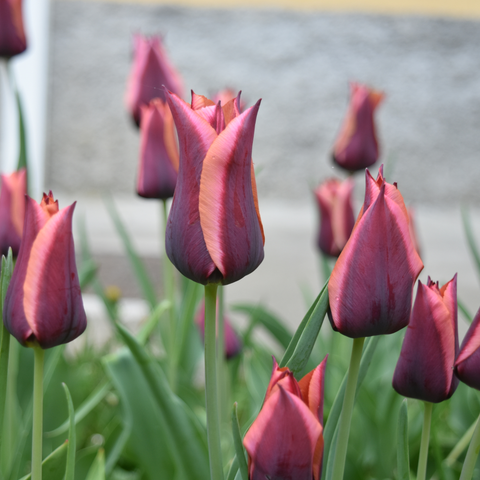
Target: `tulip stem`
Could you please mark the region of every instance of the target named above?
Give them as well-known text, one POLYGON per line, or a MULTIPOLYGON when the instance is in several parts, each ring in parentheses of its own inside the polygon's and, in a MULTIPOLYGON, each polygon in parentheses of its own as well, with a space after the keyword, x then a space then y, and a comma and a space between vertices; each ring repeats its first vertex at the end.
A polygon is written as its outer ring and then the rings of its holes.
POLYGON ((332 478, 334 480, 343 480, 346 457, 349 435, 351 419, 355 397, 358 376, 364 341, 364 338, 354 338, 353 343, 351 357, 346 386, 338 433, 338 438, 334 460, 332 478))
POLYGON ((461 473, 460 480, 471 480, 476 462, 480 449, 480 416, 479 416, 467 453, 461 473))
POLYGON ((33 401, 33 422, 32 445, 32 480, 42 480, 42 451, 43 429, 43 382, 44 360, 44 351, 39 345, 33 346, 34 356, 34 378, 33 401))
POLYGON ((221 448, 219 403, 217 383, 216 332, 216 308, 217 284, 209 284, 205 286, 205 377, 206 399, 207 431, 211 480, 223 480, 223 468, 221 448))
POLYGON ((226 392, 225 385, 225 354, 224 319, 224 287, 220 284, 217 291, 218 299, 218 305, 216 317, 217 321, 216 325, 217 331, 216 337, 217 341, 217 348, 216 352, 217 358, 217 385, 219 408, 221 423, 226 419, 226 414, 225 407, 226 401, 225 396, 226 392))
POLYGON ((430 430, 432 414, 433 404, 429 402, 424 402, 425 407, 424 414, 424 421, 423 425, 421 442, 417 474, 417 480, 425 480, 426 476, 427 463, 428 457, 428 453, 430 434, 430 430))

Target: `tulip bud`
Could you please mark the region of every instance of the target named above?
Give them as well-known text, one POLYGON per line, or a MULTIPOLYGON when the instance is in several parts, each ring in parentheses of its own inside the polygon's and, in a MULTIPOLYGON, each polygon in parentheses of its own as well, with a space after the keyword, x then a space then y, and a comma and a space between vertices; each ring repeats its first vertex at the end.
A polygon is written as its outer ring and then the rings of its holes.
POLYGON ((23 345, 37 344, 44 349, 70 342, 80 335, 86 329, 86 321, 75 260, 74 246, 72 232, 72 217, 75 204, 60 210, 50 191, 48 196, 44 194, 42 202, 38 204, 27 196, 22 241, 17 261, 4 303, 3 316, 6 329, 23 345))
POLYGON ((314 191, 320 212, 320 226, 317 240, 317 244, 320 250, 327 255, 334 256, 338 256, 345 245, 352 231, 355 222, 352 205, 352 196, 354 185, 354 179, 350 178, 342 182, 336 179, 331 179, 324 182, 314 191))
POLYGON ((179 74, 169 60, 160 37, 156 36, 148 38, 138 34, 134 36, 134 60, 130 74, 125 99, 128 110, 132 116, 137 126, 140 124, 141 108, 142 105, 148 105, 152 99, 159 97, 161 100, 165 101, 164 86, 181 97, 183 90, 183 83, 179 74))
POLYGON ((382 167, 376 181, 367 170, 365 200, 351 235, 336 263, 330 278, 328 286, 332 328, 352 338, 394 333, 408 324, 411 308, 414 283, 423 267, 422 261, 415 250, 409 230, 409 218, 402 197, 395 184, 391 185, 384 181, 382 167))
MULTIPOLYGON (((232 358, 238 355, 242 349, 242 345, 241 341, 232 326, 227 316, 224 316, 224 337, 225 357, 228 359, 232 358)), ((205 306, 203 302, 201 306, 198 310, 195 318, 195 322, 199 330, 202 339, 204 339, 205 333, 205 306)), ((218 306, 217 311, 218 313, 218 306)))
POLYGON ((15 258, 18 254, 22 236, 25 206, 25 196, 27 188, 26 181, 26 170, 22 169, 9 175, 3 174, 0 177, 1 184, 0 197, 0 243, 1 255, 7 256, 9 247, 12 247, 12 253, 15 258))
POLYGON ((27 47, 26 38, 23 24, 22 7, 22 0, 0 0, 0 57, 4 57, 9 58, 25 51, 27 47))
POLYGON ((441 288, 429 278, 425 286, 419 280, 417 294, 411 316, 393 378, 393 387, 400 394, 407 397, 434 403, 438 403, 451 397, 456 389, 459 381, 454 375, 453 369, 458 351, 457 314, 457 275, 441 288))
POLYGON ((173 119, 168 105, 159 99, 153 99, 148 106, 141 105, 141 146, 139 168, 137 183, 137 191, 138 195, 146 198, 167 199, 173 196, 177 179, 178 165, 178 150, 173 119))
POLYGON ((334 146, 333 155, 333 161, 346 170, 353 171, 361 170, 372 165, 378 160, 379 154, 374 121, 374 112, 384 97, 384 93, 370 89, 366 86, 353 82, 350 85, 351 95, 350 104, 345 118, 339 134, 334 146))
POLYGON ((249 480, 263 480, 267 478, 287 480, 319 480, 321 475, 323 452, 323 419, 324 377, 327 357, 298 383, 291 372, 287 367, 279 368, 275 359, 271 378, 262 409, 245 436, 243 443, 249 456, 249 480))
POLYGON ((180 162, 177 184, 166 229, 166 252, 171 261, 184 276, 201 284, 216 283, 228 284, 236 281, 255 270, 263 260, 263 229, 260 218, 252 160, 252 147, 255 122, 260 102, 239 114, 239 97, 223 106, 212 102, 204 97, 193 94, 191 106, 169 92, 167 97, 177 129, 180 148, 180 162))
POLYGON ((469 386, 478 390, 480 390, 480 309, 479 309, 463 340, 458 356, 455 362, 455 373, 457 378, 469 386))

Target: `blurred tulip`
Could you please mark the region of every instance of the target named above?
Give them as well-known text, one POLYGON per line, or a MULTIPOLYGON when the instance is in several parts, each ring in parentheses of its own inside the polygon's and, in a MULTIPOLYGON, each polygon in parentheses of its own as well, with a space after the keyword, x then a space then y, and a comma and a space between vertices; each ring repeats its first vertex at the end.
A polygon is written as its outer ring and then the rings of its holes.
POLYGON ((334 146, 333 155, 333 159, 338 165, 347 170, 352 171, 362 170, 372 165, 378 160, 379 154, 374 121, 374 112, 385 96, 382 92, 376 91, 364 85, 353 82, 350 85, 351 95, 350 104, 345 118, 339 134, 334 146))
POLYGON ((415 250, 409 230, 409 218, 402 197, 395 184, 391 185, 384 181, 382 167, 375 181, 367 169, 365 200, 351 235, 335 265, 328 285, 332 327, 345 335, 354 338, 393 333, 408 325, 411 308, 414 283, 423 267, 422 261, 415 250))
POLYGON ((166 230, 166 252, 171 261, 184 276, 202 284, 217 283, 228 284, 236 281, 255 270, 263 260, 263 229, 260 218, 252 160, 251 156, 255 122, 260 102, 239 114, 239 96, 225 105, 215 104, 203 96, 192 94, 192 106, 168 92, 168 101, 177 127, 180 149, 180 161, 178 179, 166 230))
POLYGON ((243 442, 249 456, 249 480, 263 480, 267 478, 274 480, 320 480, 323 452, 323 413, 324 379, 327 357, 298 383, 292 373, 287 367, 279 368, 275 359, 271 378, 261 411, 246 434, 243 442))
POLYGON ((440 289, 438 283, 433 282, 429 277, 426 286, 419 281, 417 294, 411 316, 393 378, 393 387, 400 394, 407 397, 434 403, 439 403, 451 397, 456 389, 458 382, 453 370, 458 350, 457 309, 457 275, 440 289))
POLYGON ((475 317, 466 334, 461 346, 459 354, 455 362, 455 374, 460 380, 469 386, 478 390, 480 390, 480 308, 475 317))
MULTIPOLYGON (((238 336, 232 326, 227 316, 224 316, 224 337, 225 357, 228 359, 232 358, 238 355, 242 348, 242 344, 238 336)), ((199 330, 202 339, 204 339, 205 333, 205 306, 203 302, 197 313, 195 318, 195 322, 199 330)), ((217 311, 218 313, 218 306, 217 311)))
POLYGON ((137 183, 137 191, 138 195, 146 198, 167 199, 173 196, 177 179, 178 165, 178 150, 174 124, 170 109, 167 104, 158 98, 151 101, 149 105, 141 105, 141 144, 139 168, 137 183))
POLYGON ((183 94, 183 83, 181 77, 169 60, 161 40, 160 36, 154 36, 150 38, 137 34, 134 37, 134 60, 130 74, 126 94, 126 105, 136 124, 140 125, 141 106, 149 104, 151 100, 158 97, 165 102, 165 95, 163 86, 180 96, 183 94))
POLYGON ((22 0, 0 0, 0 57, 4 57, 9 58, 25 51, 27 47, 26 38, 23 24, 22 9, 22 0))
POLYGON ((44 194, 42 202, 38 204, 27 196, 22 241, 17 261, 4 303, 3 317, 6 328, 23 346, 37 344, 44 349, 49 348, 72 341, 86 329, 86 321, 75 260, 74 246, 72 232, 72 217, 75 204, 60 210, 50 191, 48 196, 44 194))
POLYGON ((338 256, 345 245, 352 231, 355 222, 352 205, 352 196, 354 185, 354 179, 350 178, 342 182, 336 179, 331 179, 324 182, 315 190, 315 194, 320 212, 320 226, 317 240, 317 244, 320 250, 327 255, 334 256, 338 256))
POLYGON ((8 175, 3 173, 0 177, 1 181, 0 200, 0 243, 1 255, 7 255, 10 246, 12 251, 14 257, 18 256, 22 235, 25 206, 25 197, 27 189, 26 178, 26 170, 22 169, 8 175))

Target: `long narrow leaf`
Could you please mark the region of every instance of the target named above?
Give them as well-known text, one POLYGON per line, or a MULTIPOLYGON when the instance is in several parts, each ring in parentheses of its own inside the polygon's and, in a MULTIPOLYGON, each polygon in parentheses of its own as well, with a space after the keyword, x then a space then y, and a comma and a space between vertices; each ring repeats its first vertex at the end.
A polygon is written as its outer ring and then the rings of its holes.
POLYGON ((473 231, 470 220, 467 207, 462 206, 461 211, 462 221, 469 248, 475 262, 477 270, 478 275, 480 275, 480 253, 477 246, 477 243, 474 237, 473 231))
POLYGON ((68 406, 69 422, 69 431, 68 440, 67 457, 65 475, 65 480, 74 480, 75 468, 76 437, 75 426, 75 417, 73 404, 70 392, 66 384, 62 383, 65 393, 68 406))
POLYGON ((154 288, 143 263, 139 256, 136 252, 130 237, 117 211, 113 201, 110 197, 104 197, 104 199, 107 209, 124 245, 125 249, 145 298, 152 308, 154 308, 157 302, 154 288))
MULTIPOLYGON (((64 478, 68 445, 68 441, 65 442, 44 459, 42 463, 42 478, 46 480, 63 480, 64 478)), ((31 474, 27 474, 29 475, 24 476, 21 480, 31 480, 31 474)))
POLYGON ((232 431, 235 451, 238 464, 242 480, 248 480, 248 468, 245 456, 240 430, 237 413, 237 403, 235 402, 233 407, 231 421, 232 419, 232 431))
POLYGON ((229 470, 227 474, 226 480, 235 480, 235 478, 239 470, 237 458, 235 455, 230 466, 229 470))
POLYGON ((17 166, 17 170, 28 167, 27 155, 26 138, 26 133, 25 124, 21 99, 20 94, 16 88, 15 93, 16 101, 18 113, 19 141, 19 156, 17 166))
POLYGON ((470 313, 465 305, 461 300, 457 298, 457 302, 458 308, 462 313, 467 321, 470 323, 474 322, 473 321, 473 317, 471 313, 470 313))
POLYGON ((408 417, 407 400, 404 399, 400 407, 398 422, 397 439, 397 476, 398 480, 410 480, 410 467, 409 456, 408 433, 408 417))
POLYGON ((151 313, 147 320, 137 335, 137 340, 141 345, 145 345, 148 339, 154 330, 158 323, 161 317, 165 312, 171 308, 171 302, 168 300, 164 300, 158 304, 151 313))
POLYGON ((86 480, 105 480, 105 454, 104 449, 100 448, 98 453, 87 475, 86 480))

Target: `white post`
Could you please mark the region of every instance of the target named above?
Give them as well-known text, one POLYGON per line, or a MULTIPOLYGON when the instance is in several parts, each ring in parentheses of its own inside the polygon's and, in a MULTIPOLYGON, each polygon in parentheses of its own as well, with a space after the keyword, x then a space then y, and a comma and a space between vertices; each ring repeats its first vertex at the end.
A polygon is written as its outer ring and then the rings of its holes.
MULTIPOLYGON (((50 0, 24 0, 23 5, 24 23, 27 39, 27 51, 11 59, 13 73, 21 96, 25 123, 27 142, 27 152, 29 164, 29 181, 30 193, 38 202, 44 187, 47 108, 49 33, 50 0)), ((0 149, 1 171, 10 172, 16 168, 19 150, 18 127, 18 119, 15 101, 13 94, 9 89, 4 66, 2 65, 0 76, 0 108, 2 116, 0 138, 0 149)))

